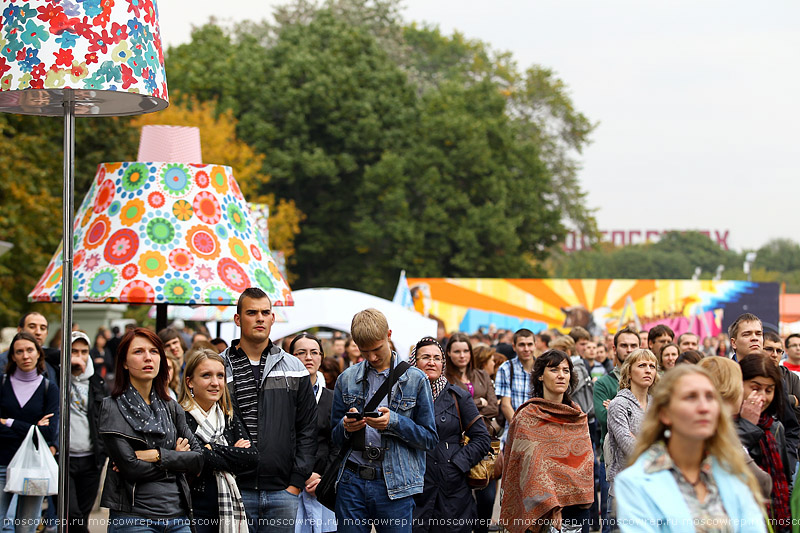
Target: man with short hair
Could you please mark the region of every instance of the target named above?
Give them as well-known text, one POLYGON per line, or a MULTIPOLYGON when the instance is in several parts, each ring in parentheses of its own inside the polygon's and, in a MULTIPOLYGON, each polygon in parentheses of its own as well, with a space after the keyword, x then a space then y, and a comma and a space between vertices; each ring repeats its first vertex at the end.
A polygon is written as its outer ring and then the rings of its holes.
POLYGON ((611 510, 607 506, 608 486, 602 482, 605 478, 605 466, 603 454, 603 445, 607 432, 608 403, 617 395, 619 385, 620 367, 630 353, 639 348, 640 335, 634 330, 627 327, 618 331, 614 337, 614 344, 616 360, 616 366, 609 373, 602 377, 594 384, 593 399, 595 415, 600 434, 597 452, 599 463, 599 475, 601 482, 601 510, 605 519, 602 530, 605 532, 613 530, 608 520, 611 510))
POLYGON ((646 330, 640 330, 638 334, 640 340, 639 343, 639 347, 641 348, 648 349, 649 347, 648 342, 649 336, 649 332, 646 330))
POLYGON ((182 337, 179 331, 171 326, 161 329, 158 333, 158 335, 164 345, 164 349, 167 355, 172 357, 179 362, 178 368, 182 371, 184 364, 184 356, 186 348, 182 337))
POLYGON ((537 350, 541 353, 546 352, 552 339, 552 338, 549 334, 545 333, 540 333, 535 336, 535 346, 537 350))
POLYGON ((97 422, 103 399, 106 395, 103 378, 94 371, 94 365, 89 355, 91 346, 89 336, 82 332, 72 332, 71 359, 69 458, 69 530, 88 533, 88 519, 95 501, 100 483, 100 477, 106 456, 102 440, 99 436, 97 422))
MULTIPOLYGON (((351 335, 364 360, 349 367, 337 378, 331 414, 332 440, 336 447, 350 446, 339 471, 335 509, 339 532, 369 532, 373 524, 377 532, 412 532, 414 495, 423 491, 426 462, 426 451, 433 450, 438 442, 431 386, 424 372, 412 366, 398 377, 388 393, 381 398, 376 409, 377 417, 347 417, 346 413, 364 414, 364 409, 385 382, 391 379, 399 358, 390 348, 391 331, 385 316, 376 309, 365 309, 352 318, 351 335)), ((471 465, 461 464, 454 455, 452 465, 459 476, 465 476, 471 465)))
POLYGON ((783 343, 779 335, 772 331, 764 331, 764 352, 779 369, 782 377, 784 388, 788 396, 789 404, 794 410, 795 415, 800 422, 800 378, 784 366, 780 364, 783 353, 783 343))
POLYGON ((728 334, 730 339, 732 352, 731 359, 738 362, 742 358, 751 353, 756 352, 763 351, 763 342, 764 336, 762 323, 759 317, 750 313, 744 313, 737 318, 728 328, 728 334))
POLYGON ((222 355, 225 361, 227 382, 233 407, 244 424, 252 444, 258 451, 259 460, 256 470, 237 475, 237 481, 245 508, 251 532, 294 532, 299 495, 313 469, 317 447, 317 408, 308 371, 300 361, 273 344, 269 337, 275 318, 269 296, 259 288, 248 288, 239 297, 234 322, 241 330, 241 339, 235 339, 222 355))
POLYGON ((677 342, 679 349, 679 353, 682 353, 686 351, 693 350, 697 351, 699 344, 699 338, 697 334, 690 332, 683 332, 678 338, 677 342))
POLYGON ((228 346, 227 342, 223 339, 219 337, 215 338, 210 341, 212 345, 214 345, 215 349, 220 353, 224 352, 228 347, 228 346))
MULTIPOLYGON (((33 335, 37 342, 42 348, 45 354, 46 367, 48 379, 55 384, 59 384, 58 371, 60 367, 60 350, 56 348, 45 347, 45 342, 47 337, 49 325, 47 319, 40 313, 33 311, 25 314, 20 318, 17 328, 17 333, 25 331, 33 335)), ((4 374, 8 361, 8 351, 0 352, 0 375, 4 374)))
POLYGON ((342 337, 338 337, 333 339, 332 346, 332 356, 340 360, 344 359, 346 357, 345 352, 345 339, 342 337))
POLYGON ((648 341, 647 345, 660 362, 660 355, 662 348, 673 341, 674 337, 674 331, 666 325, 660 324, 652 328, 648 333, 647 337, 648 341))
POLYGON ((785 341, 786 347, 786 359, 781 364, 800 377, 800 334, 794 333, 788 336, 785 341))
POLYGON ((495 382, 496 395, 501 401, 500 407, 506 421, 506 430, 503 434, 502 441, 505 442, 508 426, 517 408, 530 398, 530 376, 534 363, 535 341, 533 332, 525 327, 515 332, 513 339, 513 346, 517 357, 503 363, 497 370, 495 382))
POLYGON ((593 382, 591 378, 591 372, 594 361, 588 357, 593 356, 588 349, 589 344, 591 340, 591 336, 587 330, 582 327, 578 326, 570 330, 569 335, 575 343, 575 354, 571 359, 573 364, 573 368, 577 378, 577 383, 571 394, 572 399, 578 403, 580 407, 588 416, 588 422, 593 441, 595 441, 596 426, 593 401, 593 382))

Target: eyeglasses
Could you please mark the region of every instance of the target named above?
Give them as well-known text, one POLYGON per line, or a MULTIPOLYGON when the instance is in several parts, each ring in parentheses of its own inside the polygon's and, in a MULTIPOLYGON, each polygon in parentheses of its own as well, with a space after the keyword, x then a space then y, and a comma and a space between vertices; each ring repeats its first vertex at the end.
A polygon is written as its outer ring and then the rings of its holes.
POLYGON ((442 363, 445 359, 441 356, 435 355, 437 356, 423 355, 425 356, 418 357, 417 360, 426 363, 432 360, 435 363, 442 363))
POLYGON ((309 355, 313 357, 317 357, 321 356, 321 352, 318 350, 312 350, 308 351, 304 350, 299 350, 294 353, 295 356, 300 358, 305 357, 309 355))
POLYGON ((765 346, 764 351, 772 353, 776 353, 778 355, 783 355, 785 351, 781 348, 771 347, 766 347, 765 346))

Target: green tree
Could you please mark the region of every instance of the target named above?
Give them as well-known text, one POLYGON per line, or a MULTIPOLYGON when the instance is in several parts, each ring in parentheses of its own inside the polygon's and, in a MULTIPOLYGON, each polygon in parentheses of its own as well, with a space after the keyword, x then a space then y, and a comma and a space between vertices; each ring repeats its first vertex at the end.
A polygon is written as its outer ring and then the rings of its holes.
POLYGON ((553 259, 549 264, 552 274, 558 277, 672 279, 688 279, 693 276, 696 267, 701 267, 701 279, 711 279, 719 265, 725 266, 725 279, 745 279, 741 269, 741 256, 735 252, 724 250, 707 236, 697 232, 668 232, 656 243, 647 243, 616 248, 607 243, 602 243, 595 249, 578 251, 571 254, 561 254, 553 259))
POLYGON ((755 265, 764 269, 784 273, 800 273, 800 245, 789 239, 773 239, 757 250, 757 254, 755 265))
MULTIPOLYGON (((519 111, 525 107, 510 96, 508 78, 514 73, 508 59, 465 70, 456 64, 466 58, 476 63, 489 50, 484 44, 466 43, 440 36, 435 30, 420 30, 407 40, 392 7, 396 2, 330 1, 326 10, 310 2, 298 2, 278 14, 278 26, 246 24, 226 32, 212 24, 194 31, 192 42, 167 52, 171 87, 201 99, 216 99, 220 110, 231 109, 238 121, 237 136, 264 156, 264 174, 271 180, 258 191, 293 201, 306 216, 297 237, 294 269, 299 276, 296 286, 336 285, 390 295, 401 267, 419 275, 528 276, 544 272, 536 266, 564 235, 564 212, 581 213, 587 222, 582 196, 576 188, 571 194, 560 194, 565 182, 556 175, 553 156, 555 141, 547 146, 541 140, 553 124, 543 110, 524 118, 519 111), (411 56, 446 56, 434 65, 442 74, 436 84, 412 72, 422 61, 411 56), (228 70, 226 81, 216 85, 207 73, 228 70), (350 8, 370 4, 367 13, 350 8), (429 50, 414 43, 427 38, 429 50), (559 198, 570 198, 568 207, 559 198)), ((557 102, 556 92, 565 90, 549 80, 550 86, 537 94, 542 102, 534 104, 532 88, 519 102, 542 106, 546 100, 557 102)), ((573 137, 581 147, 592 127, 586 120, 582 138, 573 137)), ((566 110, 554 111, 550 117, 567 117, 566 110)), ((518 81, 528 79, 526 74, 514 74, 518 81)))

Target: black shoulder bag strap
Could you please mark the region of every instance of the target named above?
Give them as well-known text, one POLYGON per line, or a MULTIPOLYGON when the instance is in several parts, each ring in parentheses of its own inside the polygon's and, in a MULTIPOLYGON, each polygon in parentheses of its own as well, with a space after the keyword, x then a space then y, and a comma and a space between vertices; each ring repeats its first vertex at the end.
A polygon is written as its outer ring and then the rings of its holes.
MULTIPOLYGON (((350 438, 346 438, 344 444, 340 450, 336 458, 328 467, 316 489, 316 493, 318 501, 328 508, 334 511, 336 496, 336 483, 340 466, 352 445, 353 437, 351 434, 350 438)), ((369 401, 365 407, 365 411, 373 411, 390 391, 392 387, 410 366, 407 362, 403 361, 393 368, 388 379, 383 383, 369 401)))
MULTIPOLYGON (((383 399, 390 391, 399 378, 403 375, 410 366, 409 362, 403 361, 394 367, 388 379, 385 380, 365 406, 363 412, 374 411, 383 399)), ((339 457, 343 459, 353 441, 351 434, 351 438, 345 440, 345 444, 340 451, 339 457)))

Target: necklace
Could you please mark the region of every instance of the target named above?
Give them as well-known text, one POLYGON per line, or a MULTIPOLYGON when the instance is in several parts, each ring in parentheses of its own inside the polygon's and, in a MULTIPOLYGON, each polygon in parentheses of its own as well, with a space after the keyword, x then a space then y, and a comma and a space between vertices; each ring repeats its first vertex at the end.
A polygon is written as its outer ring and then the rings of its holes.
POLYGON ((688 483, 694 488, 695 488, 701 483, 702 479, 701 473, 698 473, 698 477, 696 481, 692 482, 690 481, 686 475, 681 472, 681 474, 688 483))

